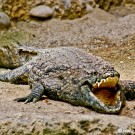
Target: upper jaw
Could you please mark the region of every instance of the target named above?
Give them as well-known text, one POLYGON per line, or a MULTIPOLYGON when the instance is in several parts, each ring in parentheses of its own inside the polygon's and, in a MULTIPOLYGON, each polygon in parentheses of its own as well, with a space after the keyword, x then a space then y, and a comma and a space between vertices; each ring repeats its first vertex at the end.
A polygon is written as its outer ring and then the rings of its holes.
POLYGON ((92 85, 94 89, 101 88, 110 87, 108 88, 114 87, 118 84, 119 78, 116 76, 112 77, 108 77, 105 79, 101 79, 100 82, 97 82, 92 85))

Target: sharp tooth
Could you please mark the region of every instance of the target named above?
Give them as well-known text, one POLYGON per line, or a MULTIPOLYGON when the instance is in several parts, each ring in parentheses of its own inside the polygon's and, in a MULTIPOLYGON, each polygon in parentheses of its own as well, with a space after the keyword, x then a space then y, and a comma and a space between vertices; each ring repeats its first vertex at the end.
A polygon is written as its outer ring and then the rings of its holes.
POLYGON ((98 83, 98 87, 100 87, 100 84, 102 83, 98 83))
POLYGON ((97 82, 93 85, 95 87, 99 84, 97 82))
POLYGON ((103 78, 100 82, 101 84, 103 82, 103 78))
POLYGON ((106 82, 105 78, 104 80, 103 78, 101 82, 106 82))

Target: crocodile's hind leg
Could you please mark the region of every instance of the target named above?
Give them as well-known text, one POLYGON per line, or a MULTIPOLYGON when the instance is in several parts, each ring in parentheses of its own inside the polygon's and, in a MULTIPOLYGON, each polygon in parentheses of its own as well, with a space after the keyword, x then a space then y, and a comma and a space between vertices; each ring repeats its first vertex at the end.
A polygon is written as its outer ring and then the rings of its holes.
POLYGON ((7 73, 3 74, 0 75, 0 81, 6 82, 10 82, 16 84, 27 84, 28 82, 28 76, 30 69, 32 65, 32 63, 28 63, 23 66, 15 69, 7 73))
POLYGON ((19 102, 23 102, 27 103, 33 101, 31 102, 36 102, 40 100, 44 94, 44 87, 40 84, 34 84, 32 87, 31 92, 28 96, 20 98, 15 99, 15 101, 19 102))
POLYGON ((127 100, 130 100, 135 99, 135 81, 127 80, 123 80, 121 81, 122 89, 123 89, 127 100))

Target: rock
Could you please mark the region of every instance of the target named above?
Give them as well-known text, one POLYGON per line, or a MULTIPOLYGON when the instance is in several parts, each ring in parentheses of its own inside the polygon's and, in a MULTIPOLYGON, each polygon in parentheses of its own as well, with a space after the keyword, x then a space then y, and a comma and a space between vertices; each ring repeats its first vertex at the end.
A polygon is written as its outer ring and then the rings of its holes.
POLYGON ((135 7, 134 9, 135 5, 133 4, 127 4, 123 5, 115 7, 111 7, 109 11, 110 13, 114 15, 119 17, 123 17, 128 15, 131 14, 135 14, 135 7))
POLYGON ((135 12, 135 7, 134 9, 135 5, 135 0, 123 0, 125 1, 121 0, 95 0, 96 4, 98 4, 99 8, 103 9, 110 12, 112 14, 116 16, 121 17, 131 14, 134 14, 135 12))
POLYGON ((89 13, 90 13, 94 10, 93 7, 87 4, 86 7, 86 12, 89 13))
POLYGON ((49 7, 44 5, 40 5, 40 6, 35 7, 30 10, 30 15, 34 17, 45 18, 47 18, 53 16, 53 9, 52 9, 49 7))
POLYGON ((123 0, 95 0, 95 1, 99 6, 99 8, 101 8, 107 11, 112 7, 113 7, 116 6, 114 7, 121 5, 121 2, 122 4, 123 0))
POLYGON ((3 135, 6 134, 10 135, 14 133, 15 134, 21 134, 38 135, 36 134, 45 135, 120 135, 124 134, 129 135, 127 134, 132 135, 134 134, 134 130, 135 120, 133 119, 121 116, 121 117, 113 115, 109 116, 110 115, 105 115, 97 114, 89 115, 83 114, 85 115, 75 114, 77 115, 71 114, 73 115, 66 114, 63 116, 59 114, 47 115, 48 116, 42 115, 37 115, 34 113, 30 112, 26 114, 25 114, 20 118, 16 118, 14 115, 0 120, 0 124, 1 130, 0 130, 3 135))
POLYGON ((0 28, 7 27, 11 26, 10 25, 10 19, 6 13, 2 12, 0 12, 0 28))
POLYGON ((65 9, 68 10, 71 8, 71 0, 61 0, 64 4, 65 5, 65 9))

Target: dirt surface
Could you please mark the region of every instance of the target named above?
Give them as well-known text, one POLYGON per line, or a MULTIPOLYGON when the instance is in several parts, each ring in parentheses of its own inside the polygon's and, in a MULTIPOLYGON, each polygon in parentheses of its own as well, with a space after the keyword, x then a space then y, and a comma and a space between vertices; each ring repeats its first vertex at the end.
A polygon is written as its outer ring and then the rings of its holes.
MULTIPOLYGON (((22 103, 17 103, 13 101, 14 98, 21 97, 26 95, 30 93, 28 85, 16 85, 4 82, 0 82, 0 131, 0 135, 7 135, 34 134, 59 134, 72 134, 70 135, 79 134, 97 135, 106 134, 111 135, 126 132, 133 134, 135 133, 135 101, 127 101, 125 106, 122 111, 119 115, 112 115, 100 114, 88 108, 72 106, 72 105, 62 102, 45 99, 36 103, 30 103, 26 104, 22 103)), ((33 37, 28 43, 27 41, 25 45, 38 47, 42 48, 64 46, 73 46, 81 48, 88 52, 92 52, 97 55, 109 61, 114 65, 121 75, 121 79, 125 79, 135 80, 135 18, 135 14, 126 16, 122 18, 118 18, 101 10, 97 9, 94 12, 80 19, 74 20, 73 21, 65 20, 67 21, 53 20, 45 22, 40 22, 32 21, 27 23, 25 22, 20 22, 13 28, 14 30, 18 29, 27 31, 33 35, 33 37)), ((1 72, 5 71, 2 68, 0 71, 1 72)))

